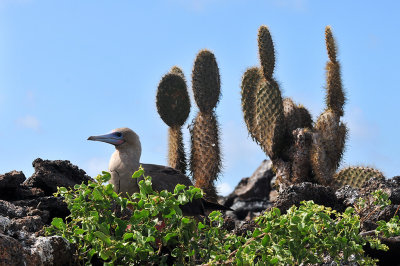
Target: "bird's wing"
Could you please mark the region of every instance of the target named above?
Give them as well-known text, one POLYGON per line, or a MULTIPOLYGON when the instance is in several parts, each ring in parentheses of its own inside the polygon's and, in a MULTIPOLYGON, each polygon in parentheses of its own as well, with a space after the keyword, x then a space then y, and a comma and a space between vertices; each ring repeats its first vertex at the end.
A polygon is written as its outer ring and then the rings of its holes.
POLYGON ((190 179, 179 171, 175 169, 170 167, 152 164, 141 164, 144 170, 146 176, 151 176, 152 178, 153 189, 156 191, 160 191, 165 189, 171 192, 173 192, 177 184, 182 184, 188 187, 193 185, 190 179))

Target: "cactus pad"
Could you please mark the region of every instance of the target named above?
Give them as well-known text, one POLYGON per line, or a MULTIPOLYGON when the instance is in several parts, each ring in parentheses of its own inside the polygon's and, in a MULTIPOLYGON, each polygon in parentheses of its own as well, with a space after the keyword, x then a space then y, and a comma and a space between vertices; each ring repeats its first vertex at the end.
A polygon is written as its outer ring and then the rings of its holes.
POLYGON ((270 32, 268 28, 268 27, 263 25, 259 28, 258 35, 258 40, 259 56, 261 64, 261 67, 264 74, 264 77, 269 80, 272 78, 275 65, 275 57, 274 46, 270 32))
POLYGON ((255 121, 255 109, 256 99, 257 87, 262 77, 260 69, 256 67, 251 68, 247 69, 242 78, 241 95, 242 109, 244 117, 245 122, 248 130, 253 140, 254 140, 258 143, 260 143, 259 139, 257 139, 257 135, 255 121))
POLYGON ((340 118, 332 109, 328 109, 320 115, 315 125, 315 130, 313 148, 311 159, 315 175, 320 184, 329 184, 333 175, 340 163, 343 153, 347 136, 347 129, 346 125, 340 122, 340 118))
POLYGON ((333 36, 332 31, 330 26, 326 26, 325 31, 325 38, 328 54, 330 61, 336 61, 337 52, 337 48, 335 40, 333 36))
POLYGON ((373 168, 367 167, 348 167, 343 169, 336 174, 335 173, 334 179, 337 183, 338 186, 341 186, 348 185, 352 187, 358 188, 362 186, 365 182, 369 180, 370 178, 375 177, 384 179, 385 178, 382 172, 379 171, 373 168))
POLYGON ((159 114, 162 119, 167 125, 171 127, 176 126, 180 126, 184 124, 189 114, 190 110, 190 101, 185 80, 181 75, 173 73, 168 73, 163 77, 158 86, 157 94, 156 99, 157 110, 159 114))
POLYGON ((327 25, 325 32, 326 43, 326 47, 328 54, 329 60, 326 66, 326 103, 327 107, 335 111, 339 116, 343 116, 343 106, 346 100, 344 92, 342 85, 340 69, 340 65, 336 58, 337 54, 337 50, 335 41, 330 27, 327 25))
POLYGON ((276 158, 283 149, 284 141, 285 127, 284 123, 283 102, 280 90, 278 84, 273 79, 270 81, 264 81, 259 84, 256 97, 256 129, 255 131, 259 133, 257 137, 260 139, 262 147, 271 159, 276 158))
POLYGON ((220 78, 218 66, 215 57, 213 53, 207 50, 201 50, 198 54, 195 60, 193 69, 192 78, 192 84, 194 96, 196 102, 201 112, 209 112, 215 107, 219 100, 220 94, 220 78))
POLYGON ((312 121, 311 116, 307 109, 301 105, 297 106, 293 101, 293 100, 289 98, 286 98, 283 100, 284 116, 287 130, 289 134, 292 134, 292 131, 298 128, 312 128, 312 121))

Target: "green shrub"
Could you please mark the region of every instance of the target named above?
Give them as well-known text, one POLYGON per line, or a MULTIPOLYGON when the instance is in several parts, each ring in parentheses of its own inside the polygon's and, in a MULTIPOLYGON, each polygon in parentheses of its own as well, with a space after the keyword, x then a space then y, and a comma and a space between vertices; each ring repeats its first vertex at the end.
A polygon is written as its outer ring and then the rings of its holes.
MULTIPOLYGON (((143 175, 144 179, 139 182, 140 192, 126 197, 116 194, 111 184, 101 185, 110 179, 110 174, 106 172, 96 178, 96 182, 86 184, 76 185, 73 189, 59 188, 56 195, 64 197, 71 213, 66 219, 54 218, 50 227, 46 228, 47 234, 59 234, 77 246, 77 255, 83 264, 89 264, 94 255, 98 256, 108 265, 118 264, 129 265, 155 264, 162 265, 172 262, 177 265, 214 264, 260 265, 318 263, 331 260, 338 262, 357 262, 361 264, 370 265, 377 262, 365 255, 362 246, 369 242, 373 248, 388 249, 375 237, 360 237, 360 218, 355 209, 349 207, 343 214, 329 208, 315 204, 311 201, 304 202, 298 207, 293 206, 283 215, 276 207, 256 219, 256 228, 243 236, 239 236, 223 228, 223 218, 220 212, 214 211, 204 220, 200 221, 193 218, 183 216, 179 206, 202 196, 202 191, 198 188, 177 185, 173 193, 165 191, 157 192, 152 190, 151 177, 145 176, 142 168, 132 176, 137 178, 143 175)), ((376 232, 385 236, 399 235, 400 231, 399 217, 395 216, 390 222, 380 221, 376 232)), ((376 200, 379 204, 388 204, 386 195, 377 193, 376 200)))

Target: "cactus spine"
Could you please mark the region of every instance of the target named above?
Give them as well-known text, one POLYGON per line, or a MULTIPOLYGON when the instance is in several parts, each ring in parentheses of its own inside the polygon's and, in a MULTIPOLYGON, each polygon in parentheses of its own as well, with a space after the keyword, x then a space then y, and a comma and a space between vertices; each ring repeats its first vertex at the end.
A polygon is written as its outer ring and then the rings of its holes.
POLYGON ((271 159, 277 172, 278 179, 282 184, 312 181, 327 185, 331 183, 333 176, 341 160, 347 134, 347 127, 339 120, 343 113, 343 106, 345 102, 345 98, 342 86, 340 72, 340 65, 336 58, 337 50, 330 26, 325 29, 326 43, 329 59, 327 64, 326 109, 319 117, 314 127, 310 114, 307 109, 300 105, 296 105, 291 98, 282 98, 278 83, 274 80, 273 75, 275 60, 274 45, 269 30, 266 26, 261 26, 258 33, 259 56, 261 68, 250 68, 243 75, 241 88, 242 102, 242 108, 246 124, 251 136, 262 148, 271 159))
POLYGON ((334 175, 335 182, 339 187, 344 185, 348 185, 357 188, 359 188, 372 177, 383 179, 385 178, 382 172, 379 171, 373 168, 367 167, 362 167, 358 166, 360 167, 348 167, 343 169, 334 175))
POLYGON ((329 60, 326 66, 326 109, 319 117, 315 125, 314 144, 313 146, 311 160, 316 179, 320 184, 328 185, 332 182, 332 177, 339 165, 343 154, 348 131, 346 125, 340 121, 340 117, 344 115, 343 106, 345 102, 345 98, 340 75, 340 65, 336 58, 337 50, 335 41, 332 34, 331 28, 327 25, 325 32, 325 37, 329 60))
POLYGON ((221 169, 221 160, 219 142, 219 128, 214 110, 219 100, 220 94, 220 80, 219 71, 215 57, 213 53, 207 50, 201 50, 195 59, 192 76, 192 86, 196 103, 199 108, 197 115, 192 124, 191 135, 191 152, 190 165, 192 174, 195 181, 195 186, 202 188, 205 193, 205 197, 209 200, 213 201, 217 201, 217 194, 214 182, 217 178, 221 169))
POLYGON ((175 66, 171 68, 170 72, 164 75, 158 86, 156 100, 157 110, 161 118, 169 126, 168 135, 169 133, 168 162, 169 166, 179 170, 183 173, 186 173, 187 161, 185 154, 182 132, 181 127, 186 121, 190 111, 190 102, 185 79, 183 72, 179 67, 175 66))

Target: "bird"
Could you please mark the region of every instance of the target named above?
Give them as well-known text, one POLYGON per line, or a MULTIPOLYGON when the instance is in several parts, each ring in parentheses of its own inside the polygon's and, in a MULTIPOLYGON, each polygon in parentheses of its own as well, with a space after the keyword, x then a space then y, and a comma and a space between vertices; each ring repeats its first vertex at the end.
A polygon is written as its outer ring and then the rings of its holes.
MULTIPOLYGON (((173 192, 177 184, 182 184, 188 187, 193 185, 190 179, 178 170, 170 167, 154 164, 141 164, 140 160, 142 148, 139 137, 132 129, 125 127, 112 130, 109 134, 90 136, 88 140, 108 143, 115 146, 115 151, 112 155, 109 162, 109 170, 111 177, 109 183, 113 184, 115 193, 131 194, 140 192, 138 183, 144 178, 132 178, 133 173, 138 170, 141 165, 146 175, 152 177, 152 189, 159 192, 165 190, 173 192)), ((184 216, 189 216, 206 215, 206 211, 217 210, 232 210, 225 206, 201 198, 199 199, 194 199, 190 202, 180 207, 184 216)))

